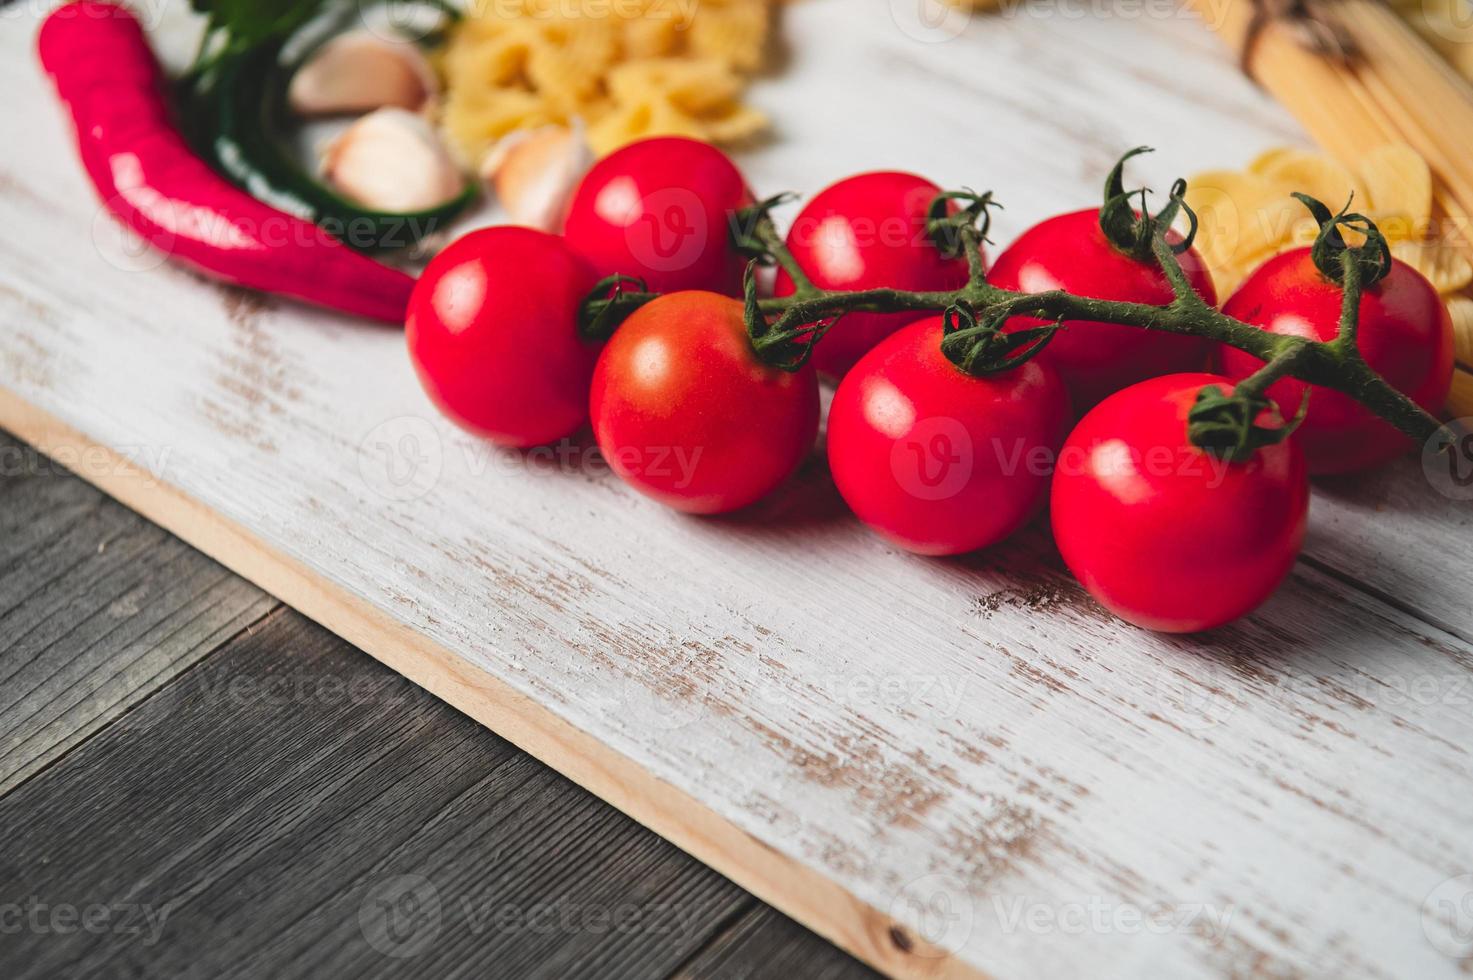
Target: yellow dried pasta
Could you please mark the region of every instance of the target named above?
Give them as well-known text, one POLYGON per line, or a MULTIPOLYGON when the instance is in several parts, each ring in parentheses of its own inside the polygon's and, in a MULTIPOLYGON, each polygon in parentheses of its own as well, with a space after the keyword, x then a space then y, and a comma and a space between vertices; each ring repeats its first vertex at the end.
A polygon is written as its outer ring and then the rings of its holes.
MULTIPOLYGON (((1230 294, 1260 263, 1284 250, 1312 243, 1318 231, 1316 223, 1290 195, 1296 191, 1310 193, 1335 211, 1354 195, 1353 209, 1372 217, 1398 255, 1419 268, 1446 293, 1463 287, 1467 262, 1458 251, 1442 243, 1425 241, 1430 225, 1431 177, 1427 163, 1405 144, 1390 144, 1368 151, 1354 174, 1329 158, 1295 148, 1277 148, 1264 151, 1242 171, 1208 171, 1190 179, 1187 200, 1202 220, 1197 246, 1211 270, 1220 294, 1230 294)), ((1347 241, 1357 245, 1362 238, 1349 230, 1344 232, 1347 241)))
POLYGON ((1473 81, 1473 20, 1465 0, 1393 0, 1391 5, 1426 42, 1437 51, 1463 76, 1473 81))
POLYGON ((1454 328, 1455 352, 1457 360, 1465 366, 1473 367, 1473 299, 1462 296, 1448 298, 1447 304, 1454 328))
POLYGON ((609 87, 616 109, 588 128, 588 140, 597 152, 606 152, 632 141, 654 135, 681 135, 720 141, 740 139, 761 129, 767 122, 761 114, 740 104, 736 98, 741 82, 717 62, 665 59, 625 64, 609 74, 609 87))
POLYGON ((1410 241, 1396 243, 1391 246, 1392 255, 1411 266, 1424 275, 1441 294, 1448 294, 1458 292, 1473 283, 1473 266, 1462 251, 1447 243, 1410 241))
POLYGON ((632 140, 654 135, 685 135, 719 142, 749 137, 767 125, 764 116, 740 102, 749 74, 760 67, 771 27, 771 0, 471 0, 466 15, 441 53, 440 64, 447 83, 441 122, 466 163, 477 167, 497 140, 518 129, 584 120, 594 151, 605 154, 632 140))
POLYGON ((769 28, 770 12, 766 3, 741 3, 715 7, 695 18, 689 27, 689 44, 691 52, 698 57, 713 59, 735 69, 751 72, 760 68, 769 28))

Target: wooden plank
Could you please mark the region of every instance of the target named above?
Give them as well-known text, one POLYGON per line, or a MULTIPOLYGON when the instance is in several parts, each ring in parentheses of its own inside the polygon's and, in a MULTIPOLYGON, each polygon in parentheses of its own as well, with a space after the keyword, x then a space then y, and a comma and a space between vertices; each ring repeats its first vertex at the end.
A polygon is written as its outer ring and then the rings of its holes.
MULTIPOLYGON (((294 606, 423 688, 471 716, 751 891, 759 890, 786 913, 800 917, 820 934, 895 975, 972 976, 973 968, 907 932, 906 926, 844 891, 831 880, 709 809, 706 805, 573 726, 497 676, 471 667, 462 659, 330 581, 313 575, 306 566, 262 545, 261 540, 138 467, 134 461, 84 437, 0 389, 0 419, 57 460, 98 460, 80 471, 116 499, 205 552, 222 556, 227 566, 276 595, 290 595, 294 606)), ((649 693, 633 692, 629 702, 647 707, 649 693)), ((688 714, 676 713, 681 728, 693 720, 688 714)))
MULTIPOLYGON (((1316 566, 1400 607, 1467 642, 1473 642, 1473 602, 1468 601, 1468 583, 1473 574, 1473 511, 1466 498, 1449 497, 1425 475, 1421 454, 1359 476, 1317 480, 1311 507, 1311 521, 1305 554, 1316 566)), ((1447 466, 1445 458, 1438 457, 1434 465, 1447 466)))
POLYGON ((3 900, 26 910, 0 937, 0 951, 12 979, 103 973, 175 977, 433 975, 649 977, 670 972, 752 902, 739 889, 504 742, 294 613, 283 611, 228 646, 61 762, 0 802, 0 867, 6 868, 3 900), (66 928, 70 908, 105 907, 94 929, 66 928))
POLYGON ((877 975, 833 947, 821 943, 798 924, 764 906, 748 911, 674 975, 679 980, 788 980, 793 977, 808 980, 859 980, 877 975))
MULTIPOLYGON (((834 756, 812 742, 790 743, 788 763, 857 803, 891 782, 897 795, 882 798, 897 816, 887 827, 865 826, 873 843, 912 829, 902 803, 939 777, 952 792, 971 786, 986 810, 944 823, 974 842, 964 867, 988 876, 971 883, 945 872, 926 874, 898 890, 893 903, 962 902, 969 938, 978 931, 977 910, 996 915, 997 940, 1018 940, 1008 902, 1031 900, 1030 908, 1073 910, 1084 896, 1113 908, 1142 909, 1172 888, 1172 870, 1155 865, 1164 837, 1186 853, 1220 855, 1198 869, 1215 896, 1299 892, 1274 901, 1275 916, 1295 913, 1305 935, 1324 935, 1304 915, 1318 909, 1305 889, 1370 889, 1384 904, 1374 921, 1397 923, 1395 929, 1362 933, 1382 955, 1409 958, 1430 971, 1449 962, 1408 941, 1416 895, 1468 864, 1467 846, 1438 828, 1468 819, 1466 794, 1442 797, 1441 788, 1468 780, 1466 716, 1459 706, 1467 684, 1469 650, 1452 639, 1428 637, 1422 624, 1303 570, 1264 615, 1204 641, 1160 640, 1145 656, 1103 633, 1099 642, 1111 657, 1074 662, 1084 649, 1064 653, 1048 640, 1098 616, 1056 569, 1036 561, 1036 542, 1024 542, 959 573, 963 581, 998 574, 1013 585, 957 595, 979 622, 967 635, 1000 659, 1004 674, 963 679, 963 691, 1010 691, 1004 714, 984 726, 963 715, 942 735, 956 748, 942 769, 889 770, 875 761, 834 756), (1024 611, 1054 614, 1018 644, 998 644, 984 624, 1024 611), (1038 727, 1029 715, 1055 700, 1047 715, 1086 737, 1012 741, 1038 727), (1099 889, 1090 893, 1033 891, 1032 882, 1083 874, 1099 889), (1326 835, 1361 856, 1361 865, 1347 865, 1322 849, 1326 835), (1354 787, 1344 786, 1342 748, 1361 758, 1354 787), (1068 843, 1111 829, 1113 847, 1068 843), (1111 719, 1132 719, 1127 745, 1111 719), (1143 850, 1134 859, 1118 850, 1127 839, 1143 850), (1137 878, 1135 860, 1164 878, 1137 878), (1274 859, 1241 863, 1242 855, 1262 852, 1274 859), (1093 773, 1077 785, 1065 771, 1093 773), (1184 783, 1178 774, 1211 773, 1184 783)), ((960 969, 956 960, 910 959, 917 946, 897 908, 895 919, 851 904, 834 915, 824 881, 753 837, 737 834, 698 803, 571 730, 487 674, 468 674, 451 656, 287 561, 117 456, 102 471, 111 493, 214 548, 271 588, 299 597, 310 614, 369 647, 391 666, 556 764, 685 847, 799 910, 894 972, 960 969)), ((1219 969, 1264 960, 1285 966, 1316 957, 1256 923, 1243 934, 1205 933, 1219 969)), ((25 428, 61 457, 98 448, 31 411, 25 428)), ((785 693, 764 670, 753 704, 807 700, 803 691, 785 693)), ((679 724, 715 723, 710 677, 701 674, 700 710, 679 724)), ((862 704, 871 708, 879 681, 924 675, 871 669, 850 680, 876 681, 862 704)), ((856 730, 831 739, 853 752, 871 753, 874 735, 856 730)), ((1026 943, 1012 954, 1029 963, 1059 940, 1043 948, 1026 943)), ((21 417, 21 409, 0 396, 0 416, 21 417)), ((906 764, 931 765, 927 754, 912 752, 906 764)), ((1211 905, 1214 915, 1238 905, 1211 905)))
MULTIPOLYGON (((1340 968, 1366 974, 1452 975, 1459 963, 1427 939, 1422 901, 1470 867, 1469 714, 1458 702, 1473 665, 1456 503, 1438 500, 1368 521, 1322 493, 1314 504, 1321 527, 1338 512, 1385 556, 1412 550, 1429 573, 1412 580, 1393 562, 1346 570, 1317 551, 1264 611, 1225 631, 1191 640, 1145 635, 1104 616, 1059 569, 1038 533, 966 562, 925 562, 894 553, 845 519, 818 459, 788 493, 738 519, 696 522, 660 511, 570 447, 561 460, 499 453, 445 425, 423 399, 395 335, 273 304, 248 304, 173 269, 122 269, 115 253, 88 251, 93 213, 60 148, 65 137, 12 31, 0 61, 22 129, 0 217, 28 234, 0 260, 0 313, 22 326, 0 337, 0 418, 53 453, 108 450, 87 477, 607 799, 814 929, 890 973, 932 975, 1167 971, 1182 976, 1340 968), (387 478, 387 463, 420 466, 408 487, 387 478), (1073 915, 1109 911, 1106 926, 1075 929, 1073 915), (1168 918, 1142 929, 1138 917, 1154 908, 1168 918)), ((1090 201, 1109 157, 1144 138, 1168 145, 1149 177, 1239 161, 1282 135, 1265 102, 1224 63, 1205 57, 1189 21, 991 20, 954 41, 927 43, 897 25, 898 7, 814 1, 788 11, 795 56, 782 80, 761 91, 785 136, 743 158, 758 188, 812 190, 842 171, 896 165, 1008 191, 1003 239, 1032 217, 1090 201)))
POLYGON ((31 449, 0 432, 0 709, 0 795, 14 787, 108 724, 202 658, 219 643, 263 617, 275 604, 269 596, 130 512, 31 449))

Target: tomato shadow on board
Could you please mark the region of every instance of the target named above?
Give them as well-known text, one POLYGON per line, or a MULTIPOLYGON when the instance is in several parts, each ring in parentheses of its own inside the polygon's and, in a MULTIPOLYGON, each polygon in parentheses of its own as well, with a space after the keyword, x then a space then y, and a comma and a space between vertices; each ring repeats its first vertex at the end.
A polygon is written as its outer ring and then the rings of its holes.
POLYGON ((1422 468, 1422 459, 1417 453, 1370 469, 1341 475, 1320 475, 1312 478, 1312 488, 1315 494, 1354 508, 1406 517, 1429 517, 1447 519, 1467 506, 1464 502, 1458 501, 1441 493, 1429 492, 1428 479, 1422 468))
POLYGON ((978 588, 971 601, 971 612, 984 621, 1011 611, 1036 616, 1037 627, 1047 633, 1049 618, 1057 616, 1093 622, 1128 639, 1133 635, 1152 637, 1186 657, 1207 657, 1233 670, 1247 674, 1272 673, 1298 661, 1343 648, 1343 636, 1337 635, 1347 620, 1347 610, 1314 599, 1320 594, 1318 583, 1303 579, 1297 569, 1261 607, 1240 620, 1203 632, 1178 634, 1153 632, 1126 622, 1093 598, 1068 570, 1054 543, 1046 510, 1010 537, 989 548, 956 557, 928 559, 976 576, 978 588))
POLYGON ((1451 497, 1434 487, 1418 452, 1367 471, 1343 475, 1315 477, 1306 552, 1325 554, 1328 561, 1355 581, 1363 580, 1359 570, 1376 570, 1369 578, 1373 592, 1377 583, 1395 583, 1395 592, 1401 596, 1438 595, 1446 593, 1448 564, 1460 550, 1456 544, 1459 528, 1467 528, 1468 502, 1451 497), (1371 522, 1393 517, 1408 528, 1422 527, 1424 541, 1447 541, 1443 554, 1428 553, 1429 543, 1405 548, 1386 548, 1384 539, 1366 530, 1371 522))
POLYGON ((1300 562, 1269 599, 1246 616, 1210 630, 1189 634, 1154 634, 1172 655, 1163 662, 1188 670, 1205 662, 1218 682, 1220 696, 1245 718, 1255 711, 1306 710, 1305 692, 1355 690, 1383 669, 1382 657, 1398 658, 1395 643, 1387 643, 1381 630, 1398 631, 1393 619, 1379 620, 1384 625, 1369 630, 1364 623, 1368 600, 1354 586, 1331 583, 1313 567, 1300 562))
POLYGON ((719 525, 738 529, 744 534, 774 534, 789 535, 796 530, 831 526, 856 520, 839 494, 831 476, 826 456, 821 448, 810 453, 795 473, 771 495, 755 504, 732 513, 704 519, 719 525))
POLYGON ((1109 614, 1094 602, 1068 571, 1053 544, 1045 513, 1034 517, 1029 523, 1002 541, 985 549, 954 557, 929 559, 977 579, 977 590, 971 601, 971 611, 984 621, 1007 609, 1043 614, 1067 609, 1085 617, 1096 618, 1109 614))

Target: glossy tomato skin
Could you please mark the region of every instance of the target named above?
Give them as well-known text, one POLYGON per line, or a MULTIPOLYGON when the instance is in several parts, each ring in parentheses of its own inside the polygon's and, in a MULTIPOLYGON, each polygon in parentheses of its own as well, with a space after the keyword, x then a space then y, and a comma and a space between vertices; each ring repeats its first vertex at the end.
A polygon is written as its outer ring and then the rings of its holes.
POLYGON ((1212 629, 1247 614, 1268 598, 1292 568, 1305 536, 1309 493, 1303 452, 1291 441, 1258 450, 1249 462, 1229 463, 1192 446, 1186 438, 1187 414, 1204 384, 1230 385, 1221 375, 1194 373, 1165 376, 1139 383, 1106 399, 1079 422, 1061 452, 1052 487, 1051 510, 1055 541, 1068 567, 1096 599, 1126 621, 1155 631, 1182 633, 1212 629))
MULTIPOLYGON (((1395 259, 1389 275, 1363 292, 1358 321, 1357 346, 1371 368, 1429 412, 1438 413, 1447 399, 1453 375, 1454 341, 1449 313, 1435 288, 1418 271, 1395 259)), ((1274 333, 1325 341, 1338 335, 1342 290, 1319 273, 1307 247, 1272 257, 1251 275, 1225 305, 1224 313, 1274 333)), ((1345 394, 1313 386, 1306 418, 1293 437, 1302 447, 1312 474, 1346 473, 1379 465, 1407 452, 1413 442, 1345 394)), ((1268 389, 1287 418, 1298 411, 1307 384, 1287 377, 1268 389)), ((1223 373, 1237 381, 1261 367, 1263 363, 1238 349, 1223 347, 1220 354, 1223 373)))
POLYGON ((1035 359, 1005 374, 977 379, 962 372, 941 354, 942 317, 933 317, 913 323, 883 340, 848 372, 839 386, 829 413, 827 444, 831 472, 842 497, 863 523, 904 549, 924 555, 957 555, 983 548, 1005 538, 1029 520, 1046 502, 1054 462, 1072 421, 1066 388, 1055 370, 1035 359))
POLYGON ((643 493, 675 509, 696 514, 726 513, 756 503, 788 478, 813 447, 819 424, 819 393, 816 375, 810 366, 791 374, 759 362, 748 340, 740 301, 712 293, 691 291, 666 295, 644 306, 622 324, 601 355, 594 374, 590 403, 594 432, 604 458, 619 476, 643 493))
MULTIPOLYGON (((945 259, 925 234, 925 220, 930 203, 941 192, 938 186, 916 175, 900 172, 871 172, 847 178, 818 193, 796 218, 785 241, 794 257, 815 284, 821 288, 850 291, 884 287, 920 291, 957 289, 966 284, 968 272, 964 258, 945 259)), ((914 313, 853 313, 842 318, 817 347, 812 361, 820 372, 841 378, 860 358, 884 338, 914 320, 914 313)), ((774 290, 776 297, 791 295, 795 288, 789 276, 779 269, 774 290)))
MULTIPOLYGON (((1061 289, 1082 297, 1159 305, 1173 300, 1172 289, 1158 266, 1134 259, 1115 248, 1100 229, 1098 209, 1088 209, 1052 217, 1030 228, 996 259, 988 275, 989 282, 1002 288, 1030 293, 1061 289)), ((1082 414, 1110 394, 1153 376, 1205 369, 1211 349, 1206 339, 1151 331, 1136 327, 1092 321, 1068 321, 1041 356, 1060 371, 1069 387, 1076 412, 1082 414)), ((1218 299, 1209 270, 1194 249, 1178 257, 1195 291, 1213 306, 1218 299)), ((1009 332, 1036 326, 1044 321, 1016 317, 1007 324, 1009 332)))
POLYGON ((753 204, 753 197, 740 171, 724 153, 709 144, 681 137, 661 137, 643 140, 621 148, 595 164, 581 182, 570 203, 564 230, 570 243, 602 277, 618 273, 643 279, 654 292, 668 293, 685 290, 707 290, 740 296, 746 260, 730 245, 730 212, 753 204))
POLYGON ((432 260, 412 293, 405 331, 411 358, 422 385, 439 408, 462 427, 506 446, 523 448, 551 443, 576 432, 586 420, 588 388, 599 347, 578 337, 576 319, 579 304, 597 282, 592 270, 557 237, 526 228, 500 227, 473 232, 456 241, 432 260))

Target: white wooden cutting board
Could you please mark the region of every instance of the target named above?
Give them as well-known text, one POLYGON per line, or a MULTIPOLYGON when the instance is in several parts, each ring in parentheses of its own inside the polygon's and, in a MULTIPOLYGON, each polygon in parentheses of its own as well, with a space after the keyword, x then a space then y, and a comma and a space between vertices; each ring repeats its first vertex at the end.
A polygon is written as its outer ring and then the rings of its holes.
MULTIPOLYGON (((869 962, 897 974, 1174 977, 1254 973, 1432 977, 1468 971, 1473 946, 1473 621, 1469 507, 1433 492, 1415 462, 1319 489, 1306 556, 1278 597, 1250 619, 1199 639, 1142 633, 1103 614, 1063 572, 1038 531, 967 561, 927 561, 895 552, 847 518, 817 455, 792 489, 739 519, 690 520, 643 500, 597 466, 537 463, 475 441, 439 419, 414 382, 399 333, 246 296, 122 251, 71 155, 69 134, 31 55, 37 4, 0 14, 4 109, 0 173, 0 423, 869 962)), ((1241 78, 1198 21, 1159 5, 1079 4, 949 30, 921 25, 910 0, 804 0, 785 13, 786 60, 754 93, 776 122, 773 139, 741 159, 759 193, 811 192, 849 171, 898 167, 997 192, 1005 202, 998 241, 1048 213, 1093 203, 1103 173, 1124 148, 1146 141, 1161 148, 1139 170, 1161 188, 1178 172, 1244 162, 1263 146, 1302 138, 1287 117, 1241 78)))

